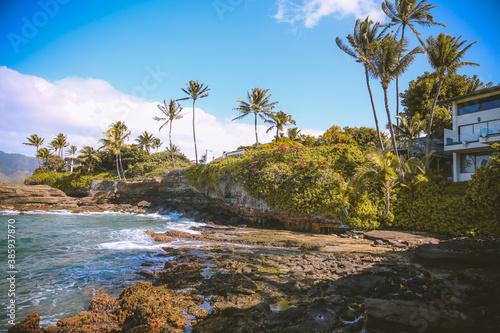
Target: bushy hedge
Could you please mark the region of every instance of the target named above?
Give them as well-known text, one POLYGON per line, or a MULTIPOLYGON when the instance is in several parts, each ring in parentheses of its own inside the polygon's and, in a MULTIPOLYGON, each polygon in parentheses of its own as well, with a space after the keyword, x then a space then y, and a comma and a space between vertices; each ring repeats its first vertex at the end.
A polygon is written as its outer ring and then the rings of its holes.
POLYGON ((450 183, 431 181, 420 184, 412 189, 399 187, 396 191, 397 198, 393 205, 394 221, 391 226, 400 229, 442 233, 461 236, 482 235, 500 235, 500 157, 491 157, 488 167, 479 167, 469 182, 450 183))
MULTIPOLYGON (((138 177, 148 177, 161 176, 167 171, 172 169, 171 153, 167 152, 161 152, 152 154, 146 157, 144 161, 131 165, 128 169, 126 175, 131 178, 138 177)), ((174 158, 176 167, 186 167, 190 165, 190 160, 182 154, 174 154, 174 158)))
POLYGON ((76 173, 66 172, 68 173, 56 173, 52 171, 50 172, 38 172, 27 178, 25 181, 26 184, 29 180, 36 180, 43 184, 59 189, 66 193, 68 193, 76 189, 81 188, 89 189, 90 187, 91 180, 98 179, 116 180, 117 176, 113 174, 107 173, 101 173, 96 175, 76 173))
POLYGON ((282 145, 272 149, 254 150, 240 157, 231 157, 204 165, 193 166, 186 170, 186 175, 193 185, 200 189, 214 189, 222 181, 230 176, 232 181, 241 180, 245 190, 254 197, 264 199, 270 206, 290 212, 301 212, 318 214, 338 219, 354 225, 369 229, 378 227, 380 216, 380 203, 378 197, 358 194, 351 190, 347 182, 354 174, 359 166, 366 161, 365 155, 362 149, 356 145, 345 144, 333 146, 326 146, 310 148, 288 147, 282 145))

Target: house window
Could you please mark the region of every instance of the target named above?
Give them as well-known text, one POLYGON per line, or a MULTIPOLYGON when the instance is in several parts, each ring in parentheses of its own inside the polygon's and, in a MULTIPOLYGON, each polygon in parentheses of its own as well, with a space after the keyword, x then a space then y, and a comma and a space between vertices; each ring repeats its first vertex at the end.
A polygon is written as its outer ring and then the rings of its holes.
POLYGON ((484 111, 496 108, 500 108, 500 96, 497 95, 478 99, 457 104, 458 110, 458 114, 463 115, 477 112, 484 111))
POLYGON ((479 134, 475 135, 474 130, 474 125, 467 125, 463 126, 459 126, 459 140, 462 141, 467 141, 469 142, 474 141, 478 141, 479 139, 479 134))
POLYGON ((477 168, 481 166, 487 166, 489 159, 491 155, 483 153, 477 153, 475 154, 462 154, 461 156, 460 171, 462 173, 474 173, 476 169, 477 168))

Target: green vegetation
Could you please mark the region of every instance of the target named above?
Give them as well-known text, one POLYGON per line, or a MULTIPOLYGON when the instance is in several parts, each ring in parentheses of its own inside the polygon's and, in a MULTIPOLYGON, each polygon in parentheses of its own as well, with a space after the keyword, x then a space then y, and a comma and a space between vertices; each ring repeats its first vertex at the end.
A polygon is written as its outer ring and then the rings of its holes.
POLYGON ((234 182, 241 181, 244 189, 254 197, 264 199, 270 206, 291 212, 300 212, 323 215, 365 228, 375 228, 379 226, 381 201, 379 197, 362 193, 357 193, 348 185, 348 181, 362 164, 366 162, 365 152, 358 146, 353 144, 337 145, 331 145, 311 148, 294 146, 287 147, 283 140, 275 144, 270 144, 271 149, 255 149, 240 157, 231 157, 205 165, 194 166, 186 170, 186 177, 199 189, 214 189, 228 177, 234 182))
POLYGON ((102 173, 94 175, 90 174, 83 174, 67 172, 68 173, 58 173, 51 171, 40 173, 42 172, 35 173, 31 176, 26 179, 25 183, 31 180, 35 180, 39 182, 61 190, 66 193, 68 193, 74 190, 81 188, 88 189, 90 188, 91 180, 95 179, 99 179, 116 180, 118 176, 108 173, 102 173))
POLYGON ((177 153, 163 152, 148 155, 143 161, 130 165, 126 173, 131 177, 137 178, 138 177, 151 177, 160 176, 164 174, 165 172, 174 168, 172 163, 171 156, 173 156, 175 163, 178 167, 188 167, 190 163, 189 159, 185 155, 181 153, 177 153))

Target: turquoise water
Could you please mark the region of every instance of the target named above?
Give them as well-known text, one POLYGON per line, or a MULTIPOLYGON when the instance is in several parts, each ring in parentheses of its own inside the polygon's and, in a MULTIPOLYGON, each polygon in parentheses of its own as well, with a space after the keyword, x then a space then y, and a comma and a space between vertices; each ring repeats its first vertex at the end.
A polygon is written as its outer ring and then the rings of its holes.
MULTIPOLYGON (((0 239, 1 265, 0 303, 3 309, 0 315, 0 331, 5 331, 9 327, 6 307, 13 298, 16 303, 16 323, 21 322, 29 314, 36 312, 41 316, 41 326, 56 325, 58 320, 87 309, 92 296, 105 292, 116 297, 123 288, 138 282, 141 278, 136 272, 144 268, 140 265, 145 262, 158 262, 158 267, 148 267, 148 269, 159 269, 166 258, 157 256, 163 247, 142 232, 148 230, 162 232, 169 230, 179 230, 194 233, 189 227, 203 225, 188 219, 181 219, 176 215, 105 213, 88 213, 74 214, 64 211, 57 211, 48 213, 35 211, 20 215, 17 211, 0 211, 2 230, 0 239), (8 267, 7 240, 9 219, 15 219, 15 233, 16 259, 15 276, 15 298, 9 296, 10 282, 6 279, 10 276, 8 267)), ((198 245, 176 240, 168 245, 175 247, 198 245)))

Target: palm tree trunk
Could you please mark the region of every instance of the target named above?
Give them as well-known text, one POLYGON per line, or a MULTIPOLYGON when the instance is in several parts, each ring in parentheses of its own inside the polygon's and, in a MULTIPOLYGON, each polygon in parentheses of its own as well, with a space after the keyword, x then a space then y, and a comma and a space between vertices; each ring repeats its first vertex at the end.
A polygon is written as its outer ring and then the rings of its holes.
POLYGON ((172 161, 173 167, 174 170, 175 168, 175 164, 173 150, 171 136, 172 126, 172 122, 173 122, 171 119, 170 124, 169 136, 170 148, 172 161))
MULTIPOLYGON (((396 79, 395 83, 396 87, 396 116, 399 115, 399 76, 397 76, 396 79)), ((404 41, 405 27, 407 25, 403 24, 402 27, 402 33, 400 43, 400 50, 401 52, 399 56, 398 57, 398 62, 400 61, 402 53, 402 45, 404 41)), ((396 118, 396 125, 399 126, 399 120, 400 119, 396 118)))
POLYGON ((277 126, 276 142, 278 142, 279 130, 277 126))
POLYGON ((433 115, 434 111, 439 95, 445 76, 441 74, 435 97, 434 98, 432 106, 430 111, 429 120, 428 134, 427 134, 425 146, 426 150, 426 154, 430 152, 430 140, 432 125, 433 119, 433 115))
POLYGON ((119 157, 120 167, 122 171, 122 175, 125 181, 127 180, 125 176, 124 171, 122 164, 121 153, 121 151, 119 151, 118 155, 119 157))
POLYGON ((253 113, 255 114, 255 131, 256 141, 256 145, 259 146, 258 138, 257 127, 257 113, 253 113))
POLYGON ((369 94, 373 112, 375 124, 380 144, 382 151, 386 151, 385 150, 382 139, 380 130, 379 129, 378 119, 374 102, 370 84, 368 70, 365 64, 365 73, 367 86, 369 94))
POLYGON ((198 165, 197 147, 196 141, 195 128, 195 99, 193 99, 193 136, 194 140, 195 154, 196 165, 198 165))
POLYGON ((386 206, 382 217, 384 220, 388 218, 390 210, 390 189, 388 185, 384 185, 385 202, 386 206))
MULTIPOLYGON (((121 177, 119 167, 118 154, 115 154, 115 161, 117 172, 119 179, 120 181, 121 179, 121 177)), ((90 170, 90 165, 89 168, 90 170)))
POLYGON ((398 159, 399 159, 399 155, 398 153, 397 146, 395 138, 394 131, 391 118, 389 106, 388 101, 387 91, 387 87, 383 86, 384 94, 384 98, 387 116, 388 119, 390 132, 395 154, 398 159))

